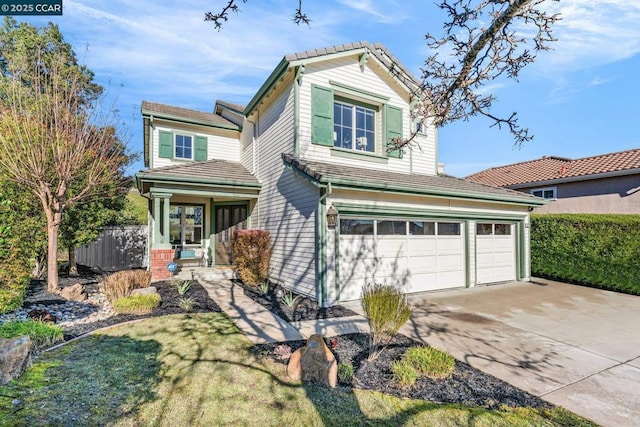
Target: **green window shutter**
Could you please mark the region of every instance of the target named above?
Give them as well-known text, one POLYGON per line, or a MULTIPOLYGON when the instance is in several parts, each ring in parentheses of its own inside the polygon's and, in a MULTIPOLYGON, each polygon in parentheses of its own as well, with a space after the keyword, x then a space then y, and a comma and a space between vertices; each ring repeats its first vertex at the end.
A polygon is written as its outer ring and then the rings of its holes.
MULTIPOLYGON (((386 140, 387 144, 386 146, 387 150, 393 146, 392 138, 403 137, 403 109, 387 105, 386 106, 386 140)), ((387 152, 388 157, 402 158, 402 149, 397 149, 387 152)))
POLYGON ((208 145, 208 141, 207 137, 201 136, 195 136, 195 150, 194 161, 206 161, 208 153, 207 152, 208 145))
POLYGON ((312 85, 312 143, 327 146, 333 146, 333 89, 312 85))
POLYGON ((160 131, 159 134, 159 158, 173 158, 173 136, 172 132, 160 131))

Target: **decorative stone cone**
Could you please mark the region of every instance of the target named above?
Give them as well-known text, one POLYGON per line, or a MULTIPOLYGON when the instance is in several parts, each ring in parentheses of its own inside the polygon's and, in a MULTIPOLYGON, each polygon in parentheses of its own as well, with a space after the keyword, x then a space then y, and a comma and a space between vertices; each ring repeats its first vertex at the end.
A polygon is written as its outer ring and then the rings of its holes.
POLYGON ((311 382, 332 388, 337 386, 337 362, 334 355, 324 341, 321 335, 314 334, 308 340, 306 346, 299 349, 294 352, 291 357, 287 369, 287 374, 290 379, 295 381, 300 380, 304 382, 311 382))

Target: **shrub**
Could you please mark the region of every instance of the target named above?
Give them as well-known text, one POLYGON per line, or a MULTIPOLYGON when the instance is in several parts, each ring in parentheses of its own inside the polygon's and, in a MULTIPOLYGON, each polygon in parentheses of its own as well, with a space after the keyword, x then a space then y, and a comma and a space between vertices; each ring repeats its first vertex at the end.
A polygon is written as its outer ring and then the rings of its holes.
POLYGON ((382 350, 397 333, 401 326, 409 319, 411 312, 405 295, 399 288, 390 285, 376 284, 368 284, 363 289, 362 298, 361 303, 370 328, 369 360, 375 359, 382 350))
POLYGON ((10 312, 22 306, 24 298, 29 282, 29 268, 28 263, 25 259, 21 258, 17 251, 8 251, 6 258, 0 258, 0 314, 10 312))
POLYGON ((103 279, 102 284, 103 290, 108 300, 113 303, 116 300, 123 297, 129 296, 133 289, 144 288, 149 286, 151 279, 151 273, 144 270, 127 270, 125 271, 120 271, 112 274, 103 279))
POLYGON ((37 348, 51 345, 63 339, 63 329, 59 326, 39 321, 29 320, 24 321, 11 321, 0 324, 0 338, 13 338, 25 335, 29 336, 35 347, 37 348))
POLYGON ((233 249, 233 255, 237 273, 239 277, 246 285, 255 286, 268 279, 269 268, 269 264, 271 253, 269 232, 262 230, 238 230, 234 232, 233 249))
POLYGON ((293 307, 295 303, 300 296, 301 295, 294 296, 293 292, 289 290, 285 290, 282 295, 281 300, 282 304, 283 304, 288 307, 293 307))
POLYGON ((408 388, 414 386, 419 376, 419 372, 410 364, 404 360, 400 360, 392 363, 391 369, 394 382, 399 386, 403 388, 408 388))
POLYGON ((640 295, 640 282, 637 277, 640 266, 640 215, 572 215, 568 214, 554 215, 531 215, 531 264, 532 274, 538 276, 640 295))
POLYGON ((126 296, 117 299, 113 301, 113 307, 116 312, 120 314, 139 314, 139 315, 151 313, 153 309, 159 305, 161 298, 159 294, 150 294, 146 295, 126 296))
POLYGON ((402 360, 414 367, 419 373, 433 379, 448 378, 453 374, 455 367, 455 359, 447 353, 432 347, 412 347, 404 354, 402 360))
POLYGON ((339 363, 337 367, 337 374, 339 381, 343 383, 350 384, 352 380, 354 373, 354 366, 349 363, 339 363))

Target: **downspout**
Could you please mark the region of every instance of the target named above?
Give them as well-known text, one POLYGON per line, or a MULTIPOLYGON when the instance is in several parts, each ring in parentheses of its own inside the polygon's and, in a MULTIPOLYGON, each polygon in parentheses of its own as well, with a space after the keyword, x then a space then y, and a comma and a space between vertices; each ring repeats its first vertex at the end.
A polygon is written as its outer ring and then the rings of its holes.
POLYGON ((297 68, 294 84, 294 150, 293 154, 295 158, 298 158, 300 149, 299 142, 300 141, 299 136, 300 112, 299 113, 300 97, 300 88, 302 84, 302 78, 304 74, 305 70, 305 66, 300 64, 297 68))
POLYGON ((316 250, 317 256, 316 261, 319 290, 318 297, 318 306, 323 307, 327 299, 327 231, 326 214, 327 210, 326 203, 327 198, 332 194, 332 186, 329 182, 322 193, 323 187, 320 187, 321 194, 319 198, 317 212, 318 212, 316 224, 318 236, 316 250))

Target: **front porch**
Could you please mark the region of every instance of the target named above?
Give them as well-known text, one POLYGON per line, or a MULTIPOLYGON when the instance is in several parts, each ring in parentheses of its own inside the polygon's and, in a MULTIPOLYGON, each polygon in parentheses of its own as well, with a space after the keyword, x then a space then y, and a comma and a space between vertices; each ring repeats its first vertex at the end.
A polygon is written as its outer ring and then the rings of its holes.
POLYGON ((217 282, 225 280, 231 280, 235 279, 235 269, 230 266, 204 267, 187 266, 178 269, 173 275, 173 279, 184 280, 200 280, 210 282, 217 282))
POLYGON ((183 273, 209 267, 232 266, 232 242, 234 230, 251 228, 251 216, 261 185, 241 164, 225 161, 207 161, 147 170, 136 174, 138 189, 149 201, 149 264, 153 280, 168 280, 171 275, 166 265, 173 261, 183 273))

